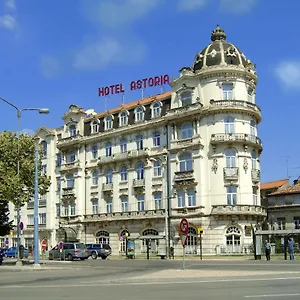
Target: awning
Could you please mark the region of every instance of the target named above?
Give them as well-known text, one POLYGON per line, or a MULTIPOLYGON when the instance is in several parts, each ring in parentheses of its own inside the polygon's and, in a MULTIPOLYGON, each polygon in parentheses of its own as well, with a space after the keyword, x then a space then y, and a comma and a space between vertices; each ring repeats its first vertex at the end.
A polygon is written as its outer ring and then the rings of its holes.
POLYGON ((76 242, 78 241, 77 237, 77 233, 73 228, 67 227, 61 227, 57 230, 56 234, 57 238, 58 241, 69 242, 76 242))

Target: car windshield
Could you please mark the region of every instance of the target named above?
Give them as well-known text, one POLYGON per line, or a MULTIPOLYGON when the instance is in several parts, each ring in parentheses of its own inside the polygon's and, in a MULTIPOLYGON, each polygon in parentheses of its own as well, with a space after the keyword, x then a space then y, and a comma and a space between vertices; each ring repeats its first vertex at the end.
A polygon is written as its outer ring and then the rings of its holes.
POLYGON ((85 244, 81 243, 77 244, 76 245, 76 249, 86 249, 87 248, 85 244))

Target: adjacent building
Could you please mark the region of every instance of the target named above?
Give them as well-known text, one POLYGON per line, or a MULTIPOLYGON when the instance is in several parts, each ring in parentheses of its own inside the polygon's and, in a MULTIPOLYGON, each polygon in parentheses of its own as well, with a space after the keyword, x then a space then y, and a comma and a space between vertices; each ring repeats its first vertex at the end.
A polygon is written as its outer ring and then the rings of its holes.
MULTIPOLYGON (((262 151, 262 143, 258 135, 258 125, 261 121, 261 111, 256 102, 256 92, 257 76, 254 65, 241 50, 227 41, 225 31, 218 26, 211 34, 211 43, 195 56, 191 66, 181 68, 178 77, 171 82, 171 91, 122 105, 114 109, 100 113, 87 114, 83 108, 72 104, 63 117, 63 126, 53 130, 41 127, 37 133, 43 145, 44 153, 42 160, 43 170, 53 179, 49 193, 40 201, 41 209, 41 226, 40 238, 46 238, 53 247, 58 241, 77 239, 85 243, 110 243, 114 254, 123 254, 125 250, 125 235, 134 240, 136 254, 146 252, 146 240, 150 241, 151 253, 158 253, 161 245, 175 248, 175 254, 182 254, 179 226, 181 218, 187 218, 190 224, 186 249, 187 254, 199 254, 199 231, 202 235, 203 254, 242 253, 250 251, 252 240, 250 225, 261 221, 267 216, 260 200, 260 167, 259 158, 262 151)), ((21 210, 25 226, 23 238, 32 240, 31 202, 21 210)), ((13 218, 15 210, 10 210, 13 218)))

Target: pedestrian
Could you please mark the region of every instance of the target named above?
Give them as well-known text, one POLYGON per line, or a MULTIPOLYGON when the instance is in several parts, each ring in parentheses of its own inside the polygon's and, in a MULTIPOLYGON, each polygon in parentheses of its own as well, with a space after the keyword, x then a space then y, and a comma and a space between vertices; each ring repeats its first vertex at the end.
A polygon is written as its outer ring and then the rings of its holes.
POLYGON ((271 245, 268 240, 265 240, 265 254, 267 261, 270 261, 271 247, 271 245))
POLYGON ((293 238, 289 238, 288 241, 288 246, 289 250, 290 260, 294 260, 294 243, 293 238))

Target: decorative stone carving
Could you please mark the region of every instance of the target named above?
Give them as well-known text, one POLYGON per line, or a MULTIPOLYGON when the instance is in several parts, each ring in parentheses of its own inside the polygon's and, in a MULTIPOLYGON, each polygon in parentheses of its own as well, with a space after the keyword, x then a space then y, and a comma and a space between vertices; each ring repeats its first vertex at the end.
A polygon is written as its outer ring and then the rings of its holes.
POLYGON ((236 49, 233 47, 231 47, 227 50, 226 55, 232 57, 236 57, 237 53, 236 55, 236 49))
POLYGON ((244 157, 243 168, 245 171, 245 173, 247 173, 248 167, 248 161, 246 157, 245 159, 244 157))
POLYGON ((215 158, 214 157, 212 166, 212 170, 216 175, 216 173, 218 169, 218 163, 217 158, 215 158))

